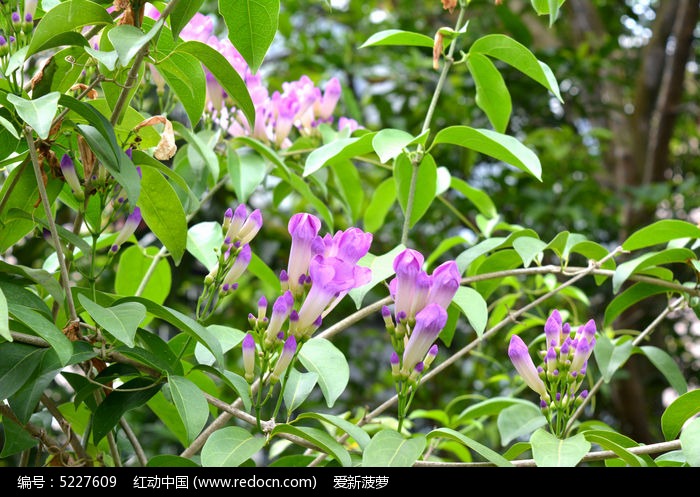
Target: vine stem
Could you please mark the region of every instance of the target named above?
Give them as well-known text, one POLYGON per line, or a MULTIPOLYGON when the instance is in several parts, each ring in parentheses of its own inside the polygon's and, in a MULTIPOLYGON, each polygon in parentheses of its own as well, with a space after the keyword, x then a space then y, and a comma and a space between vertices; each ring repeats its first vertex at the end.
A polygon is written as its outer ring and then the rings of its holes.
MULTIPOLYGON (((119 122, 122 112, 127 104, 129 94, 131 90, 136 82, 141 65, 147 54, 149 49, 149 43, 146 43, 137 53, 134 58, 133 64, 129 71, 123 88, 119 95, 110 118, 110 123, 114 126, 119 122)), ((180 0, 170 0, 163 10, 160 17, 162 19, 167 18, 177 5, 180 0)))
MULTIPOLYGON (((453 56, 456 48, 456 42, 451 43, 439 78, 429 106, 427 110, 423 125, 421 130, 421 134, 428 131, 440 96, 444 87, 447 76, 454 62, 453 56)), ((412 170, 408 196, 402 229, 401 242, 403 245, 407 245, 411 219, 417 186, 417 182, 418 170, 423 154, 421 153, 411 160, 412 170)), ((466 14, 466 8, 460 8, 458 17, 455 27, 455 32, 460 30, 466 14)))
POLYGON ((56 252, 60 270, 61 280, 66 296, 70 319, 73 323, 79 321, 71 292, 69 277, 68 271, 63 250, 51 209, 42 173, 34 140, 31 132, 29 128, 25 127, 23 131, 26 139, 36 179, 42 205, 46 215, 50 233, 56 252))

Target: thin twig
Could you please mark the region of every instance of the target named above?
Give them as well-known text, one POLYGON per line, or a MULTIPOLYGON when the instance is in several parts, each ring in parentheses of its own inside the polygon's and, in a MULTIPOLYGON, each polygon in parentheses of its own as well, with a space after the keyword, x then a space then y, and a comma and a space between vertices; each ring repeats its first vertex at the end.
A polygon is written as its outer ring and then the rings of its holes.
POLYGON ((76 310, 71 291, 69 276, 60 238, 59 238, 55 222, 49 201, 47 192, 43 181, 43 177, 34 140, 30 129, 26 126, 23 131, 26 139, 39 191, 41 202, 45 212, 49 229, 56 253, 61 275, 61 282, 65 291, 70 320, 75 323, 79 321, 76 310))

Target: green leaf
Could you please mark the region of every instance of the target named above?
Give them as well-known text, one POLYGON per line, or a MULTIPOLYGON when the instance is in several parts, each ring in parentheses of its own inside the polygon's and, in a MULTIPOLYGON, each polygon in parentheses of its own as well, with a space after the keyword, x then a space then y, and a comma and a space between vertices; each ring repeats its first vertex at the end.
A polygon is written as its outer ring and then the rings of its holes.
POLYGON ((145 298, 133 296, 129 296, 118 300, 117 304, 125 302, 138 302, 144 305, 147 311, 157 317, 173 325, 176 329, 188 334, 199 342, 206 346, 209 351, 213 354, 219 367, 223 367, 224 363, 221 346, 216 336, 199 323, 190 317, 174 309, 160 305, 145 298))
POLYGON ((390 29, 375 33, 368 38, 360 47, 361 48, 372 46, 396 45, 403 46, 414 46, 432 48, 434 43, 433 39, 423 34, 395 29, 390 29))
POLYGON ((141 179, 135 166, 128 157, 125 152, 118 148, 112 131, 109 142, 105 140, 105 135, 99 132, 98 129, 90 125, 77 125, 75 129, 84 137, 90 148, 119 184, 123 186, 129 201, 133 204, 138 202, 141 189, 141 179))
POLYGON ((514 166, 530 174, 541 181, 541 165, 538 156, 514 137, 485 129, 477 129, 466 126, 453 126, 440 130, 436 135, 431 148, 439 144, 451 144, 461 146, 489 156, 514 166))
POLYGON ((631 251, 649 247, 654 245, 666 243, 673 240, 685 238, 700 238, 700 227, 687 221, 677 220, 662 220, 653 223, 631 234, 622 245, 622 249, 631 251))
POLYGON ((96 50, 88 46, 89 47, 83 47, 84 51, 96 60, 110 71, 114 71, 119 60, 119 55, 116 50, 108 51, 102 51, 96 50))
POLYGON ((97 407, 94 413, 92 427, 93 443, 97 444, 117 425, 124 414, 129 411, 143 406, 147 401, 161 389, 162 384, 154 382, 153 378, 135 378, 128 381, 118 388, 112 391, 97 407))
POLYGON ((501 246, 506 239, 503 237, 495 237, 493 238, 488 238, 467 249, 458 255, 456 259, 455 259, 462 274, 469 269, 472 263, 481 256, 501 246))
POLYGON ((505 133, 509 122, 512 110, 511 96, 501 74, 489 58, 479 53, 471 53, 467 61, 467 65, 476 85, 476 95, 475 99, 477 106, 485 112, 495 131, 505 133))
MULTIPOLYGON (((409 226, 413 227, 422 217, 427 212, 435 197, 437 186, 437 167, 434 159, 432 155, 426 154, 417 169, 417 184, 421 186, 415 189, 413 204, 409 226)), ((394 178, 396 182, 397 197, 404 213, 406 212, 409 196, 411 180, 414 169, 406 154, 402 154, 396 160, 394 166, 394 178)))
POLYGON ((331 456, 343 467, 348 467, 352 466, 352 461, 348 452, 345 448, 326 432, 310 427, 300 427, 289 424, 277 424, 270 433, 270 437, 282 433, 294 435, 310 442, 322 451, 331 456))
POLYGON ((284 389, 283 396, 285 405, 290 416, 292 412, 298 408, 308 397, 317 383, 318 378, 318 374, 314 372, 301 373, 294 369, 292 369, 284 389))
POLYGON ((137 302, 133 302, 116 305, 107 308, 103 307, 89 299, 83 294, 79 294, 78 298, 81 304, 94 320, 97 324, 114 337, 129 347, 135 347, 134 339, 137 329, 146 316, 146 308, 141 304, 137 302))
POLYGON ((478 210, 481 214, 489 218, 494 218, 497 214, 497 210, 491 198, 483 191, 473 187, 463 180, 452 175, 450 183, 451 188, 455 189, 467 198, 478 210))
POLYGON ((54 323, 32 308, 19 305, 9 306, 9 314, 14 318, 28 326, 35 334, 46 340, 57 355, 61 365, 65 366, 70 359, 73 353, 73 344, 54 323))
MULTIPOLYGON (((176 51, 191 54, 205 65, 205 66, 213 75, 226 92, 227 96, 232 99, 233 103, 243 112, 252 130, 255 126, 255 108, 245 83, 236 70, 232 67, 230 63, 221 53, 204 43, 197 41, 188 41, 177 46, 176 51)), ((235 3, 226 1, 226 5, 235 3)), ((235 0, 239 2, 243 0, 235 0)))
POLYGON ((304 166, 303 177, 309 176, 328 164, 336 161, 340 161, 368 154, 373 152, 373 138, 376 133, 369 133, 358 137, 337 139, 313 150, 307 157, 304 166))
POLYGON ((219 0, 219 11, 223 18, 228 29, 228 37, 234 46, 248 64, 253 75, 257 72, 277 32, 280 0, 219 0))
MULTIPOLYGON (((571 247, 571 252, 581 254, 589 260, 599 261, 606 257, 609 253, 609 252, 605 247, 598 243, 590 241, 582 241, 584 242, 577 243, 571 247)), ((610 258, 604 262, 601 266, 602 269, 615 270, 616 264, 614 259, 610 258)), ((608 277, 604 275, 595 275, 596 284, 601 285, 608 277)))
POLYGON ((640 350, 664 376, 668 381, 670 385, 680 396, 688 391, 688 385, 678 365, 672 356, 663 350, 653 346, 641 346, 640 350))
POLYGON ((597 429, 581 431, 589 442, 600 445, 603 449, 612 451, 616 454, 630 467, 638 467, 655 466, 654 462, 648 455, 638 456, 626 449, 638 447, 641 445, 630 438, 613 431, 606 429, 598 430, 597 429))
MULTIPOLYGON (((132 150, 133 163, 136 165, 150 167, 160 172, 169 178, 173 183, 179 187, 186 193, 189 203, 190 209, 195 208, 199 206, 199 199, 195 196, 186 180, 175 171, 156 159, 138 150, 132 150)), ((122 123, 126 122, 130 114, 128 108, 122 123)), ((157 139, 152 146, 156 146, 158 142, 157 139)), ((157 132, 155 137, 158 137, 157 132)))
POLYGON ((3 434, 4 442, 0 453, 0 457, 6 458, 12 455, 17 454, 25 450, 31 449, 37 446, 39 442, 38 438, 30 434, 28 430, 18 424, 10 417, 3 417, 3 434))
POLYGON ((664 436, 667 441, 675 439, 681 431, 688 420, 700 412, 700 390, 691 390, 675 399, 666 409, 661 416, 661 425, 664 436))
POLYGON ((41 139, 46 140, 50 133, 53 120, 57 112, 60 95, 58 92, 52 92, 31 101, 10 93, 7 96, 7 100, 13 104, 17 113, 37 134, 41 139))
POLYGON ((335 402, 345 389, 349 380, 349 367, 346 359, 342 352, 331 342, 323 338, 316 337, 305 343, 299 353, 299 360, 308 371, 317 373, 319 385, 329 408, 333 407, 335 402))
POLYGON ((149 459, 146 467, 200 467, 198 464, 190 459, 184 457, 168 454, 163 454, 161 455, 157 455, 149 459))
POLYGON ((472 288, 464 286, 460 286, 457 290, 452 302, 458 307, 466 317, 472 327, 475 331, 480 338, 485 330, 488 319, 488 306, 481 294, 472 288))
POLYGON ((157 64, 156 68, 163 77, 167 84, 178 98, 186 112, 192 127, 198 124, 202 116, 206 101, 206 76, 202 68, 201 62, 195 56, 181 52, 173 52, 157 64))
POLYGON ((364 429, 342 417, 330 414, 311 412, 300 413, 296 418, 296 421, 300 421, 304 419, 316 419, 322 422, 332 424, 349 435, 357 443, 361 450, 364 450, 370 441, 370 436, 364 429))
POLYGON ((605 310, 604 317, 604 326, 609 326, 620 315, 627 309, 633 305, 651 296, 666 293, 670 290, 662 286, 644 282, 640 282, 634 284, 615 297, 608 305, 605 310))
POLYGON ((533 260, 537 259, 539 255, 541 255, 547 245, 544 241, 531 237, 519 237, 513 241, 513 247, 521 258, 523 262, 523 267, 529 267, 533 260))
POLYGON ((308 183, 294 173, 290 173, 287 180, 290 186, 315 208, 319 215, 326 224, 329 232, 333 232, 334 226, 334 221, 333 216, 326 202, 323 201, 316 196, 311 189, 308 183))
POLYGON ((691 250, 683 248, 673 248, 658 252, 649 252, 631 260, 624 262, 617 267, 613 276, 613 292, 617 293, 623 284, 631 275, 647 268, 659 265, 674 263, 684 263, 695 258, 695 253, 691 250))
POLYGON ((188 23, 198 12, 205 0, 180 0, 173 9, 170 15, 170 21, 173 37, 177 38, 182 30, 188 23))
POLYGON ((388 178, 379 184, 375 190, 365 211, 363 219, 363 223, 365 231, 374 233, 382 227, 387 216, 396 200, 396 181, 392 178, 388 178))
POLYGON ((416 137, 402 130, 385 128, 376 133, 372 138, 372 145, 379 158, 382 163, 386 163, 401 154, 404 150, 416 137))
POLYGON ((26 56, 28 57, 42 50, 65 44, 61 37, 66 31, 71 31, 87 26, 96 26, 114 23, 111 15, 100 5, 94 2, 86 0, 70 0, 58 4, 43 15, 33 31, 26 56))
POLYGON ((335 183, 338 191, 348 212, 350 218, 354 224, 362 213, 365 203, 365 197, 362 183, 358 169, 350 160, 345 161, 335 162, 330 166, 335 176, 335 183))
POLYGON ((13 340, 9 327, 9 321, 8 306, 7 301, 1 287, 0 289, 0 336, 9 342, 12 342, 13 340))
POLYGON ((137 204, 141 209, 143 220, 169 251, 176 265, 179 265, 185 250, 187 239, 187 223, 184 210, 174 189, 161 173, 151 168, 144 168, 142 172, 141 193, 137 204))
POLYGON ((513 405, 502 410, 499 414, 497 420, 498 431, 501 437, 501 445, 506 446, 512 441, 521 437, 526 437, 539 428, 547 424, 547 420, 543 415, 541 409, 532 403, 521 405, 513 405))
POLYGON ((187 378, 180 376, 172 376, 168 375, 168 382, 172 399, 186 429, 187 437, 188 442, 192 442, 201 431, 205 424, 209 416, 208 404, 205 397, 200 388, 187 378))
POLYGON ((156 334, 142 328, 137 329, 135 341, 138 345, 134 347, 130 347, 123 345, 116 347, 116 350, 123 355, 131 358, 136 361, 147 365, 151 368, 162 373, 166 373, 178 375, 183 375, 183 369, 181 361, 173 352, 167 343, 156 334))
POLYGON ((16 392, 28 381, 32 380, 32 374, 41 362, 41 359, 46 350, 24 344, 12 342, 4 342, 0 344, 0 356, 2 359, 0 362, 0 398, 5 399, 12 396, 16 392))
POLYGON ((355 303, 358 309, 361 307, 364 298, 371 289, 394 274, 393 263, 394 259, 401 251, 405 249, 405 245, 399 244, 388 252, 379 256, 375 256, 374 254, 368 253, 358 261, 358 266, 369 267, 371 270, 371 281, 360 287, 350 290, 349 295, 355 303))
MULTIPOLYGON (((476 274, 486 274, 513 269, 520 266, 522 262, 520 257, 515 250, 507 249, 498 251, 488 257, 480 264, 476 270, 476 274)), ((505 278, 495 278, 474 283, 475 289, 481 294, 484 299, 488 299, 491 294, 499 288, 505 278)))
POLYGON ((208 271, 212 271, 216 266, 218 262, 219 251, 223 243, 223 236, 221 222, 202 222, 194 225, 188 229, 186 248, 188 252, 204 265, 208 271))
MULTIPOLYGON (((137 245, 132 245, 124 249, 120 250, 119 263, 117 267, 115 278, 115 293, 124 296, 135 295, 143 280, 149 272, 154 257, 159 251, 158 247, 151 246, 144 248, 137 245)), ((159 304, 164 303, 170 292, 172 283, 172 276, 169 262, 165 259, 160 259, 151 273, 147 282, 140 296, 159 304)))
POLYGON ((684 427, 680 435, 680 440, 683 453, 685 456, 688 463, 691 467, 700 467, 700 419, 694 419, 684 427))
POLYGON ((631 355, 633 351, 633 345, 631 341, 627 341, 619 340, 615 343, 603 334, 599 334, 596 339, 596 343, 594 349, 594 354, 596 362, 606 383, 610 382, 614 373, 623 365, 631 355))
POLYGON ((253 153, 239 153, 235 148, 230 146, 228 156, 228 167, 229 177, 237 198, 240 203, 246 203, 250 196, 263 181, 267 173, 266 165, 264 160, 260 155, 253 153))
POLYGON ((532 449, 533 457, 538 467, 575 467, 588 452, 591 447, 591 443, 587 441, 584 435, 580 433, 574 436, 562 440, 547 432, 543 429, 539 429, 533 433, 530 439, 532 449))
POLYGON ((12 123, 6 119, 4 117, 0 116, 0 125, 8 131, 14 138, 18 140, 20 139, 20 135, 19 134, 12 123))
POLYGON ((375 434, 365 448, 362 457, 362 467, 411 467, 420 457, 426 446, 426 436, 421 434, 417 434, 407 438, 395 430, 387 429, 382 429, 375 434))
POLYGON ((499 467, 509 467, 513 466, 512 463, 496 452, 484 445, 472 439, 457 431, 447 428, 439 428, 430 431, 427 435, 428 440, 432 440, 434 438, 446 438, 457 442, 471 449, 479 454, 487 460, 499 467))
POLYGON ((124 24, 118 25, 109 30, 107 34, 109 40, 118 54, 119 61, 122 67, 127 67, 140 50, 158 34, 165 20, 160 18, 146 34, 140 29, 132 25, 124 24))
POLYGON ((271 293, 279 293, 281 290, 281 285, 279 277, 257 254, 253 253, 249 264, 246 270, 263 282, 267 287, 271 293))
POLYGON ((477 39, 470 48, 469 54, 479 53, 502 61, 513 67, 548 89, 559 101, 563 103, 558 84, 550 68, 545 64, 537 59, 529 49, 514 39, 501 34, 490 34, 477 39))
POLYGON ((533 404, 527 400, 508 397, 493 397, 477 403, 468 407, 462 411, 456 421, 456 424, 464 424, 472 420, 477 420, 482 417, 496 415, 505 409, 514 405, 529 406, 533 404))

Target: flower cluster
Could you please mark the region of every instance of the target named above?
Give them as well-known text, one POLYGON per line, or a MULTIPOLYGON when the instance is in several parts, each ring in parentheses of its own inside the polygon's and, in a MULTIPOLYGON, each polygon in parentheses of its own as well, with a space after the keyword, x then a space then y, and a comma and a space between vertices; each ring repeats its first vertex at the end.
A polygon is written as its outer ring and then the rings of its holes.
POLYGON ((399 423, 403 420, 410 404, 410 400, 420 379, 428 370, 438 353, 437 338, 447 322, 447 309, 459 288, 461 276, 455 261, 448 261, 440 265, 430 274, 423 270, 424 258, 420 252, 412 249, 405 249, 396 256, 392 265, 396 275, 389 283, 390 294, 394 302, 394 312, 387 306, 382 307, 382 316, 394 349, 390 358, 390 362, 399 398, 399 423))
POLYGON ((224 238, 217 263, 205 277, 205 286, 197 307, 197 318, 202 319, 213 312, 220 302, 220 297, 237 289, 239 279, 248 267, 252 257, 252 251, 249 244, 261 229, 263 223, 262 214, 258 208, 250 212, 245 204, 241 204, 234 210, 230 208, 225 211, 222 226, 222 231, 224 238))
MULTIPOLYGON (((274 91, 271 95, 260 73, 253 73, 241 55, 227 38, 219 39, 214 33, 215 26, 211 18, 198 12, 179 34, 184 41, 200 41, 212 47, 224 56, 245 82, 255 108, 255 127, 251 127, 243 112, 227 100, 228 95, 211 73, 206 69, 208 110, 214 122, 232 136, 251 136, 268 144, 273 144, 280 148, 288 148, 291 144, 290 134, 294 128, 303 136, 308 136, 316 133, 318 125, 325 123, 332 124, 334 112, 342 91, 340 80, 332 77, 321 91, 306 74, 297 81, 283 83, 282 91, 274 91)), ((358 128, 358 122, 342 116, 338 122, 338 130, 347 128, 350 133, 358 128)), ((159 11, 148 4, 144 14, 154 19, 160 16, 159 11)))
POLYGON ((588 391, 584 389, 576 395, 584 380, 589 359, 595 345, 596 324, 592 319, 572 331, 570 324, 562 322, 561 312, 554 310, 544 324, 545 346, 539 353, 543 364, 536 367, 525 343, 517 334, 511 336, 508 352, 511 361, 519 374, 528 386, 540 396, 540 406, 554 433, 558 436, 563 435, 573 411, 579 406, 588 395, 588 391))
MULTIPOLYGON (((256 375, 265 383, 276 384, 294 361, 304 343, 309 340, 321 325, 324 318, 350 290, 368 283, 371 278, 371 269, 358 265, 359 260, 368 253, 372 240, 372 235, 354 227, 331 234, 319 235, 321 220, 310 213, 296 213, 290 219, 287 227, 292 240, 287 268, 280 273, 282 292, 273 303, 271 312, 268 317, 268 301, 264 296, 259 299, 257 313, 248 316, 251 329, 242 344, 244 375, 248 382, 252 383, 256 375)), ((270 387, 266 396, 257 400, 256 405, 257 410, 269 399, 272 392, 270 387)), ((280 395, 274 416, 279 407, 280 395)))
POLYGON ((0 16, 3 20, 0 23, 0 58, 13 54, 19 49, 28 44, 29 38, 34 27, 34 21, 33 17, 35 13, 37 5, 37 0, 29 0, 24 2, 24 6, 22 11, 16 7, 17 2, 0 2, 0 16))

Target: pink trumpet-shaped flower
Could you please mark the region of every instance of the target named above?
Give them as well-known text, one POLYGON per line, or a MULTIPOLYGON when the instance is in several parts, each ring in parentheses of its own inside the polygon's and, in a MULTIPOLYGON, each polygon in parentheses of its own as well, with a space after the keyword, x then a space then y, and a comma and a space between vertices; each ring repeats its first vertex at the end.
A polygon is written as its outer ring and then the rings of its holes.
POLYGON ((281 353, 270 376, 270 382, 273 383, 279 380, 281 376, 289 366, 297 350, 297 343, 296 338, 292 335, 290 335, 285 342, 281 353))
POLYGON ((321 225, 321 221, 316 216, 306 213, 299 213, 292 216, 288 224, 288 230, 292 238, 287 272, 289 288, 295 296, 303 294, 303 283, 299 278, 305 276, 308 272, 311 259, 315 254, 312 247, 318 235, 321 225))
POLYGON ((530 388, 537 393, 544 399, 548 397, 545 385, 539 374, 529 353, 527 346, 521 338, 517 335, 512 335, 509 345, 508 354, 514 366, 519 374, 530 388))
POLYGON ((438 304, 433 303, 428 305, 417 314, 415 319, 416 321, 403 354, 402 373, 409 375, 418 363, 424 361, 429 350, 431 348, 447 321, 447 312, 438 304))
POLYGON ((120 246, 132 236, 142 221, 142 215, 139 207, 134 207, 133 211, 127 218, 122 228, 119 232, 111 248, 111 252, 117 252, 120 246))
POLYGON ((251 333, 247 333, 242 342, 242 353, 244 369, 244 375, 247 382, 252 382, 254 377, 256 350, 255 339, 251 333))

